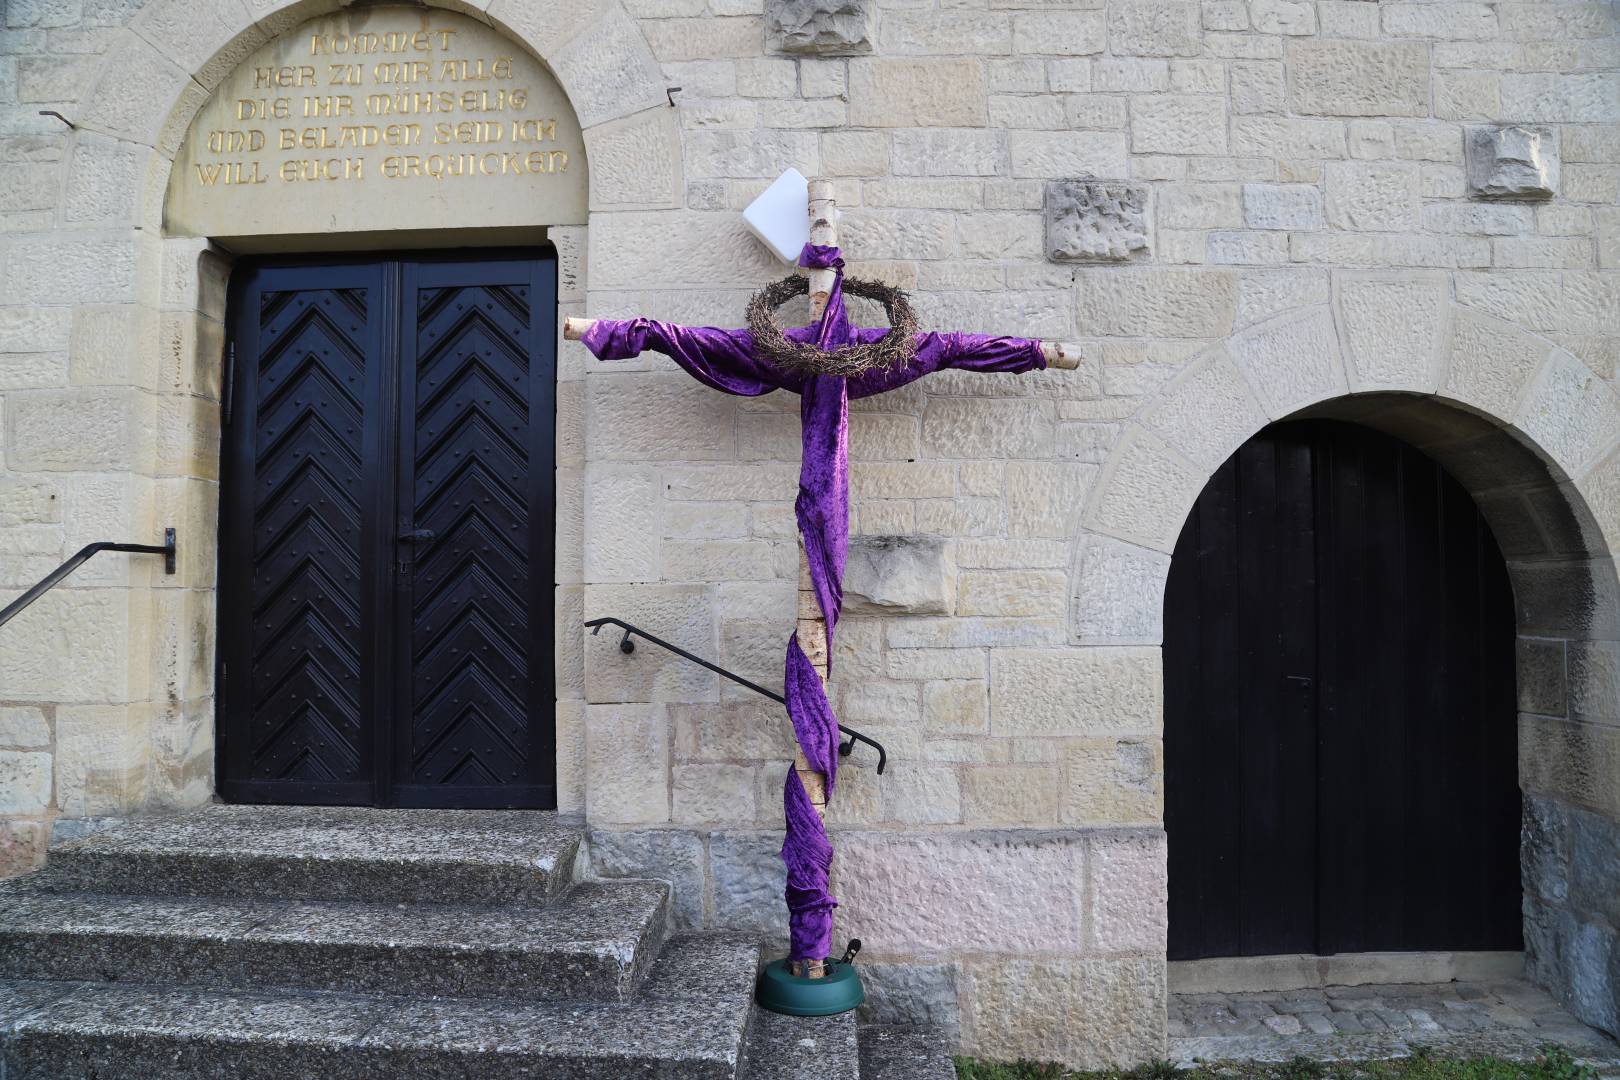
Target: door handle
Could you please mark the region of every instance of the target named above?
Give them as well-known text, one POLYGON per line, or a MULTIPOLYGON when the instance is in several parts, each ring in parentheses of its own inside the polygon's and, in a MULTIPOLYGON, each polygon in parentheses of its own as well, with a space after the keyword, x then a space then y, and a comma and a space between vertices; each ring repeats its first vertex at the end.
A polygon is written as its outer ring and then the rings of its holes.
POLYGON ((424 542, 434 540, 436 535, 434 531, 429 529, 413 529, 399 533, 397 539, 401 542, 424 542))

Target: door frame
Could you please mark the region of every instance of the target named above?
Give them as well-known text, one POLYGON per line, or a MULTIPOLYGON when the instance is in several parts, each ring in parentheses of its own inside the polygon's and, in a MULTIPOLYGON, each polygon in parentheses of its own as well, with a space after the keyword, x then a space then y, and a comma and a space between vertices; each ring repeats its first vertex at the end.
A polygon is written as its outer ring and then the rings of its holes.
MULTIPOLYGON (((252 616, 244 608, 251 584, 251 559, 240 574, 230 574, 229 552, 252 548, 249 517, 233 505, 233 460, 247 448, 237 445, 236 433, 249 431, 234 414, 238 375, 236 342, 253 342, 242 354, 257 357, 258 324, 243 307, 248 272, 288 268, 315 269, 405 264, 532 260, 535 270, 531 291, 537 341, 551 343, 552 375, 546 402, 529 431, 530 451, 541 451, 549 467, 530 471, 531 504, 551 509, 543 528, 530 528, 529 557, 537 572, 530 577, 530 598, 535 611, 555 611, 556 434, 559 253, 548 241, 511 247, 378 249, 353 252, 281 253, 243 256, 232 265, 225 311, 225 368, 222 381, 218 562, 220 570, 215 594, 216 626, 223 629, 252 616)), ((370 781, 343 784, 232 779, 226 760, 234 747, 228 718, 234 708, 251 708, 251 680, 240 672, 234 686, 227 669, 227 652, 215 634, 215 794, 228 803, 398 807, 495 808, 513 805, 510 800, 474 795, 446 801, 426 799, 435 786, 401 783, 399 769, 410 752, 409 741, 398 739, 397 723, 371 722, 366 749, 374 771, 370 781)), ((396 632, 406 594, 398 575, 397 528, 403 472, 396 464, 361 500, 362 524, 362 604, 378 616, 358 649, 364 677, 358 693, 361 715, 368 719, 410 715, 409 635, 396 632)), ((376 401, 378 419, 367 434, 363 460, 396 461, 404 451, 400 391, 404 369, 416 356, 415 343, 402 340, 402 303, 410 270, 382 275, 376 349, 397 366, 382 378, 376 401)), ((537 791, 535 800, 517 804, 524 808, 554 808, 557 803, 553 619, 531 619, 530 693, 545 684, 552 707, 536 718, 542 726, 531 741, 534 783, 502 787, 537 791)))

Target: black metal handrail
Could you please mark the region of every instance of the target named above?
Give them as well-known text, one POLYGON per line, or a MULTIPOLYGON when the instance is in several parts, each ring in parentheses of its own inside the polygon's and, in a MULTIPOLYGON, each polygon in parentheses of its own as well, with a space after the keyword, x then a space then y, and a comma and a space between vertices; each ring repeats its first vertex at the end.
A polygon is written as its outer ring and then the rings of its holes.
MULTIPOLYGON (((593 636, 599 633, 601 626, 610 624, 623 628, 625 632, 619 646, 622 653, 633 653, 635 648, 632 635, 639 636, 662 648, 718 674, 735 683, 784 705, 787 701, 783 696, 742 677, 617 618, 608 617, 586 621, 584 625, 592 629, 593 636)), ((856 742, 864 743, 874 748, 880 755, 876 771, 880 776, 886 768, 886 750, 879 742, 840 723, 837 728, 849 738, 839 743, 839 756, 849 756, 856 742)))
POLYGON ((99 552, 108 551, 149 554, 161 554, 165 556, 165 574, 170 575, 176 573, 176 550, 175 529, 169 528, 164 532, 165 542, 161 545, 149 545, 103 541, 89 544, 82 548, 73 556, 10 604, 0 611, 0 627, 68 576, 81 565, 99 552))

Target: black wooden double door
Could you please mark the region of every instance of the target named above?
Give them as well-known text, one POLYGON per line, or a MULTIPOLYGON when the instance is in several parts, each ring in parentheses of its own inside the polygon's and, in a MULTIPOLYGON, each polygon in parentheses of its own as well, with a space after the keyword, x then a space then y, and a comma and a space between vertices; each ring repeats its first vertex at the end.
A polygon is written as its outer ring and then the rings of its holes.
POLYGON ((1307 421, 1272 425, 1239 450, 1211 479, 1186 524, 1175 549, 1165 600, 1165 818, 1169 841, 1169 959, 1297 953, 1519 948, 1521 940, 1513 600, 1503 557, 1468 493, 1431 460, 1398 440, 1346 423, 1307 421))
POLYGON ((239 267, 233 276, 221 515, 218 744, 221 794, 231 801, 434 807, 555 806, 552 642, 556 262, 548 253, 518 256, 275 261, 239 267))

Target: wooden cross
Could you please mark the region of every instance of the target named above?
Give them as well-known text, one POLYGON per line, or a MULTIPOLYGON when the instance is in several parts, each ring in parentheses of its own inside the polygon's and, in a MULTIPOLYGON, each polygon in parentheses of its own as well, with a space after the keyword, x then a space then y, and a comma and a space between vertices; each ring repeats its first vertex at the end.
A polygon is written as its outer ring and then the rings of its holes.
MULTIPOLYGON (((824 688, 829 674, 829 648, 827 627, 801 534, 796 627, 799 644, 824 688)), ((814 179, 808 185, 811 246, 832 248, 837 246, 836 207, 831 181, 814 179)), ((813 767, 801 749, 796 752, 794 768, 817 815, 824 815, 827 802, 827 778, 813 767)), ((827 306, 838 272, 830 267, 808 271, 811 322, 818 322, 827 306)), ((1077 346, 1043 341, 1038 345, 1048 367, 1073 370, 1079 366, 1080 352, 1077 346)), ((569 317, 564 322, 564 338, 577 341, 585 336, 598 320, 569 317)), ((821 959, 810 959, 801 966, 795 963, 793 974, 819 978, 826 973, 821 959)))

